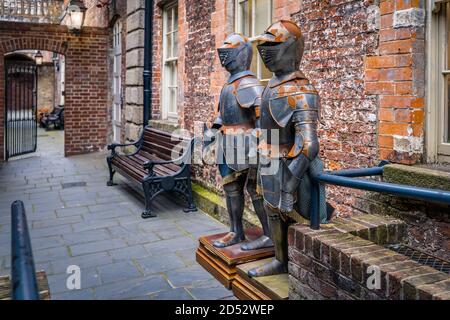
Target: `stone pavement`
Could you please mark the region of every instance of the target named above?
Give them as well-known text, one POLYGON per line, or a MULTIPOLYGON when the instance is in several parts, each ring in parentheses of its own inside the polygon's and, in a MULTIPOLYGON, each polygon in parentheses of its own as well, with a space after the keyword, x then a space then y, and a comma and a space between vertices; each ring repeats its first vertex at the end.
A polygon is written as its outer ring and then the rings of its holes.
POLYGON ((232 299, 232 293, 224 288, 195 262, 195 252, 198 236, 225 231, 226 227, 202 212, 185 214, 174 199, 161 197, 155 203, 155 212, 159 214, 158 218, 147 220, 139 218, 144 206, 143 199, 116 174, 117 187, 106 187, 107 175, 105 152, 67 158, 63 157, 63 133, 55 131, 39 131, 38 152, 34 154, 10 161, 0 168, 0 275, 10 274, 10 205, 15 200, 21 200, 25 203, 37 270, 47 271, 52 299, 232 299), (81 290, 71 291, 66 288, 67 268, 73 264, 81 268, 81 290))

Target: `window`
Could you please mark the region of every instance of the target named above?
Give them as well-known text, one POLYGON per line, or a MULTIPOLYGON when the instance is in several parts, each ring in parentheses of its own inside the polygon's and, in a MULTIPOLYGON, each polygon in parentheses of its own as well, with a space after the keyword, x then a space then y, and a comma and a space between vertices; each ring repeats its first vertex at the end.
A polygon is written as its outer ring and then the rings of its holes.
POLYGON ((445 123, 444 130, 445 128, 444 137, 444 142, 450 144, 450 30, 450 3, 447 3, 445 9, 443 10, 445 13, 445 21, 443 25, 444 30, 443 31, 444 38, 442 41, 443 44, 442 49, 442 54, 444 58, 443 66, 441 67, 442 71, 442 75, 444 84, 444 90, 445 94, 443 95, 444 99, 443 104, 445 111, 445 123))
MULTIPOLYGON (((250 38, 251 38, 263 33, 272 22, 272 0, 236 0, 236 32, 241 33, 250 38)), ((257 51, 256 43, 253 44, 254 49, 254 53, 251 69, 261 81, 266 82, 272 77, 272 73, 265 67, 257 51)))
POLYGON ((123 98, 122 93, 122 30, 122 23, 119 21, 117 21, 114 26, 113 31, 113 52, 114 56, 113 61, 113 88, 112 92, 113 96, 112 124, 113 128, 113 142, 120 143, 121 139, 122 117, 122 102, 123 98))
POLYGON ((162 119, 177 120, 178 116, 177 107, 177 97, 178 93, 177 76, 178 48, 178 7, 177 3, 164 7, 163 14, 163 63, 162 96, 162 119))
POLYGON ((429 46, 430 56, 428 64, 428 91, 430 111, 427 121, 428 139, 427 144, 428 146, 429 160, 450 162, 450 1, 446 0, 439 0, 435 6, 430 8, 430 11, 434 11, 429 27, 429 46))

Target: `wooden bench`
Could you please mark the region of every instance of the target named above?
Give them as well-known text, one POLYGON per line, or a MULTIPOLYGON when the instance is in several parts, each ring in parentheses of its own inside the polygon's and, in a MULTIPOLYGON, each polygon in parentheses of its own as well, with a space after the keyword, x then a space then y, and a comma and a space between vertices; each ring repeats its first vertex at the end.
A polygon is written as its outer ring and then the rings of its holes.
POLYGON ((141 135, 140 139, 135 142, 127 144, 113 144, 108 146, 108 150, 111 150, 111 155, 107 156, 107 160, 110 176, 107 186, 114 186, 113 178, 116 171, 128 179, 143 191, 145 199, 145 210, 142 214, 142 218, 146 219, 156 216, 151 209, 152 202, 156 196, 164 192, 171 191, 176 192, 184 196, 189 206, 183 211, 187 212, 198 211, 193 200, 191 182, 190 161, 195 139, 188 139, 155 129, 146 127, 141 135), (133 153, 128 155, 116 153, 116 149, 120 147, 129 147, 132 146, 138 149, 133 153), (176 155, 179 155, 180 151, 184 151, 181 156, 173 156, 174 150, 176 155))

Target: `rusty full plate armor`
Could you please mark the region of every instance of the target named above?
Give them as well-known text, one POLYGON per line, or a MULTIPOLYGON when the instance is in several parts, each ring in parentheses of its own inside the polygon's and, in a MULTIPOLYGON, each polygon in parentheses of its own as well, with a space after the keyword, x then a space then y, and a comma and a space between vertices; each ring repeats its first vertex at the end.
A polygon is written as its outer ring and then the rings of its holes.
MULTIPOLYGON (((304 42, 301 30, 296 24, 290 21, 279 21, 269 27, 264 34, 258 37, 258 49, 265 66, 275 74, 265 89, 262 96, 260 125, 263 133, 262 140, 259 145, 260 158, 259 175, 259 182, 269 219, 271 234, 275 247, 276 259, 260 267, 249 271, 251 277, 274 275, 287 272, 287 232, 290 220, 295 211, 308 218, 311 187, 310 175, 312 171, 322 170, 322 163, 318 157, 319 149, 319 144, 317 132, 320 110, 320 103, 318 93, 314 87, 299 69, 304 49, 304 42)), ((321 187, 321 197, 320 212, 323 223, 327 220, 327 208, 324 195, 324 189, 321 187)))
MULTIPOLYGON (((263 87, 258 80, 249 70, 253 54, 253 50, 251 44, 247 38, 239 34, 232 34, 225 40, 224 44, 218 51, 222 66, 230 73, 230 77, 221 92, 217 117, 213 125, 213 129, 219 129, 217 143, 217 159, 225 193, 231 228, 229 233, 222 239, 214 243, 215 246, 221 248, 230 246, 245 240, 245 235, 242 221, 245 201, 244 194, 245 186, 251 197, 255 211, 263 227, 264 235, 256 240, 242 245, 242 250, 251 250, 273 246, 272 242, 269 237, 270 232, 268 226, 267 216, 264 209, 263 198, 256 191, 257 155, 253 132, 254 128, 258 126, 259 118, 259 109, 263 87)), ((206 130, 205 135, 212 136, 211 130, 206 130)))

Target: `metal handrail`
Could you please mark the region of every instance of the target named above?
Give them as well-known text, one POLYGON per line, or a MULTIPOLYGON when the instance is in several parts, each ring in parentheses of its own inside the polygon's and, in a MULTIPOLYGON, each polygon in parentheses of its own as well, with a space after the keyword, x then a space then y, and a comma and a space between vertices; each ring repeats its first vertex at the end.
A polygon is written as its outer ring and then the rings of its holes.
POLYGON ((412 186, 365 179, 354 179, 356 178, 372 176, 379 176, 383 175, 384 166, 389 163, 384 161, 378 167, 370 168, 344 170, 324 173, 319 174, 313 177, 313 189, 317 189, 316 191, 313 190, 312 196, 311 221, 311 228, 316 230, 320 228, 319 200, 316 195, 318 186, 321 184, 327 184, 356 189, 389 194, 404 197, 431 202, 441 203, 450 205, 450 192, 437 189, 431 189, 416 187, 412 186))
POLYGON ((34 262, 30 238, 28 228, 24 204, 22 201, 17 201, 12 204, 11 210, 12 218, 12 255, 11 259, 12 273, 12 300, 39 300, 39 295, 34 262))

